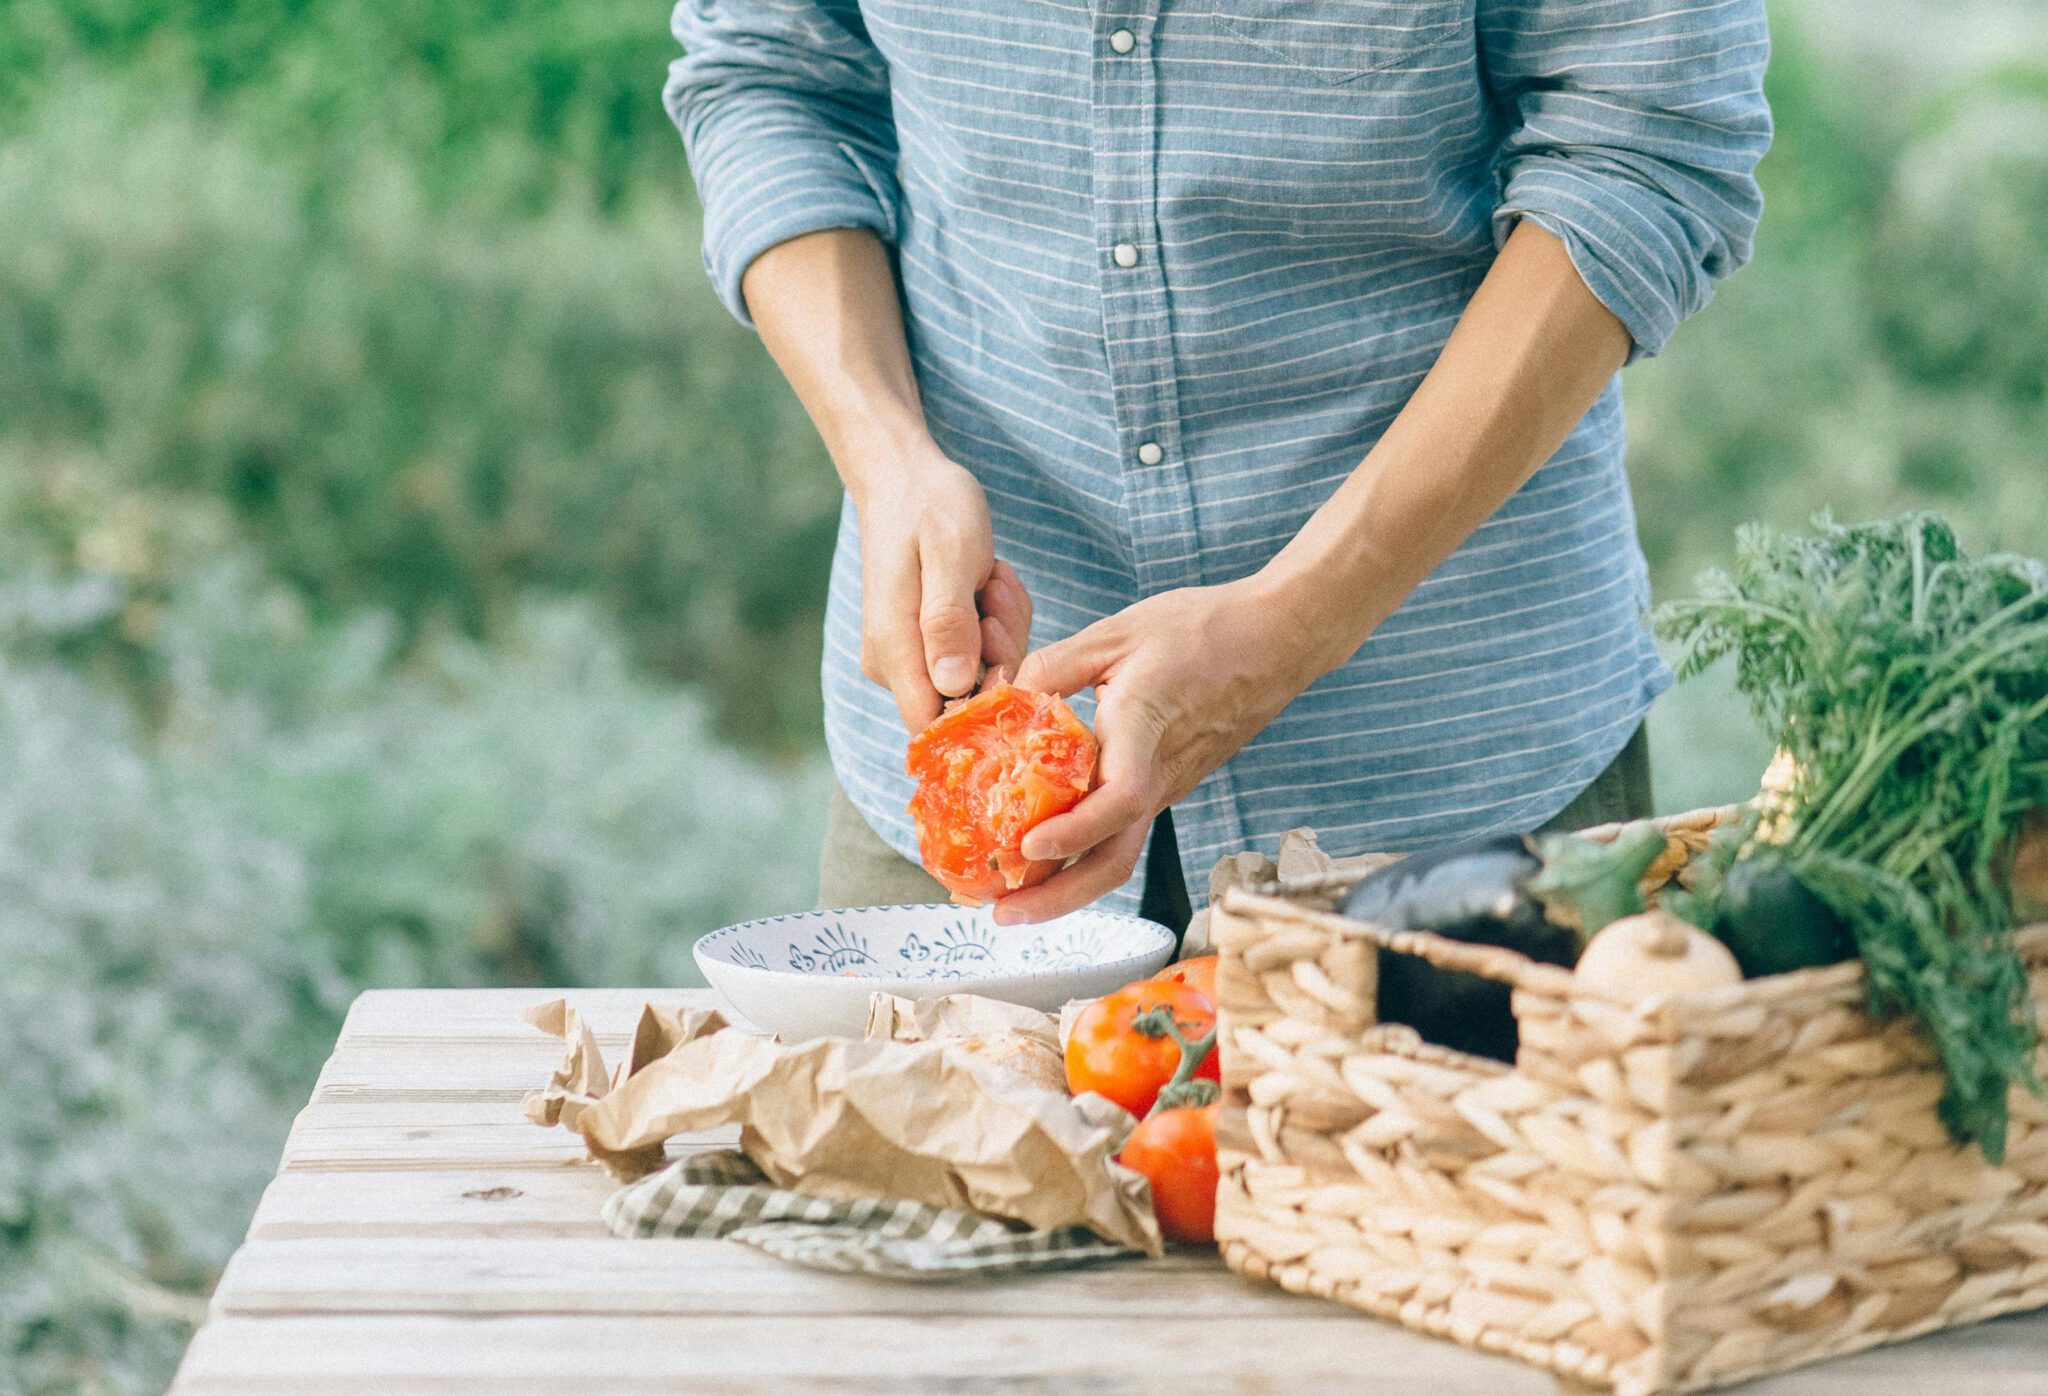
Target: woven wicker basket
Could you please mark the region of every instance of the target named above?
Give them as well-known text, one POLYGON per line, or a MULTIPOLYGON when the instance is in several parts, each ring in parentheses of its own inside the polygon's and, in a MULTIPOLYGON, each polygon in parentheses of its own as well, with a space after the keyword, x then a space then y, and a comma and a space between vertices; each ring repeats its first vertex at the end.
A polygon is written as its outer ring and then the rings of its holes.
MULTIPOLYGON (((1257 892, 1228 891, 1214 913, 1224 1040, 1218 1238, 1230 1267, 1630 1396, 1701 1389, 2048 1303, 2048 1107, 2016 1090, 2004 1165, 1951 1143, 1934 1110, 1943 1077, 1910 1025, 1867 1017, 1860 963, 1804 970, 1697 996, 1625 1005, 1575 992, 1571 974, 1505 950, 1382 930, 1328 913, 1356 871, 1257 892), (1511 984, 1521 1047, 1514 1067, 1423 1044, 1407 1027, 1374 1024, 1377 955, 1400 952, 1511 984)), ((1661 820, 1669 847, 1644 881, 1651 890, 1676 879, 1729 809, 1661 820)), ((2048 924, 2019 933, 2037 1009, 2048 1020, 2048 924)))

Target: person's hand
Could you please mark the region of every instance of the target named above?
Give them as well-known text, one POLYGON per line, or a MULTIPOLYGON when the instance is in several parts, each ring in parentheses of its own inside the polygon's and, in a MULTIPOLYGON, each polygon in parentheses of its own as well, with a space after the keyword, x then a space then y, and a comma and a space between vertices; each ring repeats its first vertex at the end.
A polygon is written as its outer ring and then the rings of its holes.
POLYGON ((1097 787, 1069 812, 1044 821, 1025 835, 1021 850, 1028 858, 1077 860, 1041 884, 999 899, 993 915, 1002 924, 1043 920, 1077 909, 1128 880, 1146 843, 1153 818, 1261 731, 1289 702, 1330 666, 1325 640, 1267 580, 1257 576, 1240 582, 1160 593, 1025 657, 1017 682, 1065 696, 1093 686, 1097 696, 1095 730, 1100 746, 1097 787))
POLYGON ((1024 656, 1031 620, 1031 601, 1012 567, 994 558, 988 507, 981 487, 969 472, 931 445, 865 473, 854 503, 860 521, 862 581, 862 671, 869 679, 890 689, 909 731, 918 732, 938 715, 945 701, 973 691, 984 668, 1015 671, 1024 656))

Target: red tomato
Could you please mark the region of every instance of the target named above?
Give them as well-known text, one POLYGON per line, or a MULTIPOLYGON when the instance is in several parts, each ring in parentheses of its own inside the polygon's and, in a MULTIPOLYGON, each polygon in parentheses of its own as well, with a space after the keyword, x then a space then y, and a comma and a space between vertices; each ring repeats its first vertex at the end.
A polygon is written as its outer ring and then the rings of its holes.
POLYGON ((940 717, 910 741, 906 766, 918 783, 908 809, 915 819, 922 865, 963 903, 980 903, 1045 879, 1059 864, 1025 859, 1018 849, 1027 830, 1077 804, 1093 784, 1098 744, 1062 699, 1000 681, 974 697, 949 705, 940 717))
MULTIPOLYGON (((1163 1005, 1183 1036, 1191 1041, 1211 1033, 1216 1019, 1209 998, 1187 985, 1153 980, 1136 982, 1090 1004, 1076 1018, 1066 1048, 1067 1079, 1072 1093, 1095 1091, 1142 1118, 1152 1107, 1161 1088, 1172 1078, 1180 1061, 1180 1048, 1170 1035, 1151 1036, 1135 1024, 1140 1014, 1163 1005)), ((1197 1077, 1220 1082, 1219 1055, 1212 1049, 1196 1072, 1197 1077)))
POLYGON ((1217 1002, 1216 982, 1219 959, 1215 954, 1176 962, 1154 976, 1156 980, 1182 983, 1194 988, 1205 995, 1213 1007, 1217 1002))
POLYGON ((1124 1145, 1119 1161, 1150 1179, 1155 1211, 1163 1235, 1170 1241, 1213 1243, 1216 1197, 1219 1177, 1214 1134, 1218 1106, 1167 1108, 1140 1123, 1124 1145))

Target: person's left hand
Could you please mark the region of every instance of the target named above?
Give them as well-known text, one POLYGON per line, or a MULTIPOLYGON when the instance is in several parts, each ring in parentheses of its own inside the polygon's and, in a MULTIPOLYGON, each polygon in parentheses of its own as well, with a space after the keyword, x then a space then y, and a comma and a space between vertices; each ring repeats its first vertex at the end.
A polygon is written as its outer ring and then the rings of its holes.
POLYGON ((1097 787, 1072 809, 1027 832, 1021 850, 1032 859, 1078 859, 1043 883, 1011 894, 995 903, 994 918, 1001 925, 1044 920, 1077 909, 1129 879, 1146 844, 1153 818, 1241 748, 1328 667, 1320 638, 1282 594, 1257 575, 1238 582, 1160 593, 1026 656, 1015 680, 1022 685, 1067 696, 1093 686, 1097 697, 1095 730, 1100 746, 1097 787))

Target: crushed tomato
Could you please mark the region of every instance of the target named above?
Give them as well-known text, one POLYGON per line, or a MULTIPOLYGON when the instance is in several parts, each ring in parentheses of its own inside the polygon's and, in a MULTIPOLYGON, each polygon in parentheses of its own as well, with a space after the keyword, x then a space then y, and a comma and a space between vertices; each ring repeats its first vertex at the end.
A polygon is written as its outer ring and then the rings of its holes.
POLYGON ((1044 820, 1071 809, 1092 788, 1098 748, 1093 735, 1061 698, 1001 681, 977 695, 952 704, 910 742, 906 766, 918 783, 908 809, 915 821, 922 865, 963 903, 981 903, 1045 879, 1058 864, 1026 859, 1019 850, 1025 833, 1044 820))

